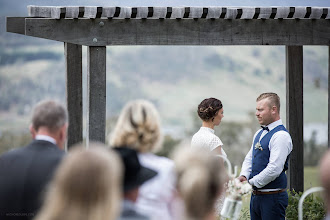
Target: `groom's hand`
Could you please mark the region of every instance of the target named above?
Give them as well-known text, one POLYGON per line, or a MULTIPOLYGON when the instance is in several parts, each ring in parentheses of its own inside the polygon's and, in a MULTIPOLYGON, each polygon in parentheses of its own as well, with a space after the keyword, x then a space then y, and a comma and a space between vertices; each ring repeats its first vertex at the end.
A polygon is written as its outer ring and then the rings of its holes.
POLYGON ((244 176, 239 176, 238 179, 240 182, 247 181, 247 178, 244 176))

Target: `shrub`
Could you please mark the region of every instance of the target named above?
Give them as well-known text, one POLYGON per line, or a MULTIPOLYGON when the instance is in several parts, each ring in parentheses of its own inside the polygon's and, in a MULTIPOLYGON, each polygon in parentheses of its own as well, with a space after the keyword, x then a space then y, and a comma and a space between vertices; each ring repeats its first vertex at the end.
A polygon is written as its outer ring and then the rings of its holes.
MULTIPOLYGON (((316 196, 312 194, 309 194, 305 199, 303 205, 303 219, 306 220, 323 220, 325 216, 324 202, 323 201, 319 196, 316 196)), ((299 200, 302 196, 302 192, 297 192, 293 191, 288 191, 289 198, 288 202, 288 206, 286 210, 286 219, 289 220, 294 220, 298 219, 298 208, 299 200)))

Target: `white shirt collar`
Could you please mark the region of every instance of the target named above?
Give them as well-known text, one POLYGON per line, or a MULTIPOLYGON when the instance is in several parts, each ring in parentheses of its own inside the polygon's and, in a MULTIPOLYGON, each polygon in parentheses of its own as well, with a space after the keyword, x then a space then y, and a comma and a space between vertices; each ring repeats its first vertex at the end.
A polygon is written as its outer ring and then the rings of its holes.
POLYGON ((212 129, 208 127, 202 127, 199 129, 203 130, 207 130, 213 133, 214 133, 216 132, 212 129))
POLYGON ((283 125, 282 120, 280 119, 276 121, 271 123, 272 124, 267 125, 267 127, 269 128, 269 132, 270 131, 276 127, 280 125, 283 125))
POLYGON ((49 136, 45 135, 36 135, 35 140, 42 140, 50 142, 56 145, 56 140, 53 138, 49 136))

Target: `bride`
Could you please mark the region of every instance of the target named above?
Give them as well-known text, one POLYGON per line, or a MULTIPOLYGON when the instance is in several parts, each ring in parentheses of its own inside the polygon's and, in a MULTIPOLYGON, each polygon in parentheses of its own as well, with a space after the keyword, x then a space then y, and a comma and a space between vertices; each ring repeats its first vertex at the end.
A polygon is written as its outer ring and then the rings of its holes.
MULTIPOLYGON (((204 149, 214 153, 217 155, 221 155, 227 157, 226 152, 222 149, 223 144, 219 137, 214 134, 214 127, 220 125, 221 121, 224 116, 223 113, 224 113, 223 106, 221 101, 215 98, 209 98, 203 100, 198 106, 197 112, 202 121, 202 126, 197 133, 194 134, 192 138, 191 145, 193 147, 203 148, 204 149)), ((218 200, 216 204, 216 212, 220 215, 224 200, 225 196, 224 197, 224 193, 218 200)))

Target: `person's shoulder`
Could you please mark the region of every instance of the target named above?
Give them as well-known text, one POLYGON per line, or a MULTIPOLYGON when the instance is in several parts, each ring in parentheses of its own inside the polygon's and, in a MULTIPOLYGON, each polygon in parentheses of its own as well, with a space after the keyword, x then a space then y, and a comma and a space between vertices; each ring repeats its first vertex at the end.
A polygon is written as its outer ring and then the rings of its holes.
POLYGON ((149 153, 146 154, 141 154, 139 155, 139 159, 140 159, 142 163, 150 163, 158 165, 166 166, 170 166, 174 165, 174 161, 168 158, 163 156, 159 156, 155 154, 149 153))
POLYGON ((220 144, 217 146, 222 145, 223 145, 222 141, 220 139, 217 135, 213 134, 214 135, 210 138, 209 142, 211 143, 215 143, 220 144))
POLYGON ((25 146, 24 146, 11 149, 5 152, 1 155, 0 154, 0 159, 15 157, 17 156, 24 155, 26 150, 29 145, 25 146))
POLYGON ((167 175, 165 174, 169 173, 173 172, 175 165, 174 166, 174 161, 166 157, 156 155, 149 153, 148 154, 142 155, 139 157, 140 163, 144 166, 162 173, 162 175, 167 175))
POLYGON ((290 133, 286 130, 280 130, 276 132, 275 131, 274 136, 280 136, 284 137, 292 139, 291 138, 291 137, 290 133))
POLYGON ((201 136, 201 130, 198 130, 197 132, 193 134, 192 139, 192 140, 197 139, 201 136))

